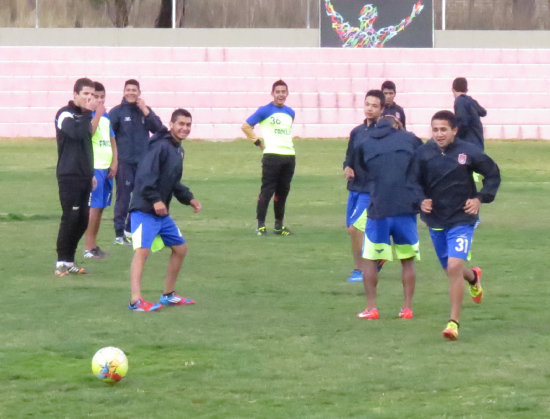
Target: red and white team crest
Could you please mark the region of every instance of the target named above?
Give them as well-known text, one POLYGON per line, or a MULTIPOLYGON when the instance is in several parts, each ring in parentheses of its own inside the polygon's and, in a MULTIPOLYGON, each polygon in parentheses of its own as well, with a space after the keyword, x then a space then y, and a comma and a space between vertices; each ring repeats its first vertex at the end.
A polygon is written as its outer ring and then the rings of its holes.
POLYGON ((466 164, 467 160, 467 155, 463 153, 460 153, 458 156, 458 163, 462 165, 466 164))

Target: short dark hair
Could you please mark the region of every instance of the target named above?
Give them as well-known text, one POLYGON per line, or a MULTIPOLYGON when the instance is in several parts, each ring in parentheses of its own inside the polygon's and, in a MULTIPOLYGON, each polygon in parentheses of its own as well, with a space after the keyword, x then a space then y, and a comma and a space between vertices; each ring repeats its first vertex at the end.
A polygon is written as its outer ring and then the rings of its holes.
POLYGON ((443 110, 436 112, 432 117, 431 121, 438 120, 443 120, 448 121, 450 125, 453 129, 457 127, 457 122, 456 117, 454 113, 448 110, 443 110))
POLYGON ((381 90, 388 89, 393 91, 396 92, 396 86, 394 82, 389 80, 387 80, 383 82, 381 86, 381 90))
POLYGON ((96 92, 105 92, 105 88, 103 84, 97 81, 94 81, 94 87, 96 92))
POLYGON ((462 77, 456 77, 453 82, 452 87, 455 91, 465 93, 468 91, 468 83, 466 78, 462 77))
POLYGON ((78 94, 85 87, 89 87, 94 88, 94 83, 91 79, 87 78, 80 78, 75 82, 74 86, 73 91, 78 94))
POLYGON ((179 109, 174 110, 171 116, 171 122, 174 123, 175 123, 179 116, 180 117, 181 116, 191 118, 192 120, 192 116, 191 114, 188 110, 181 108, 177 108, 179 109))
POLYGON ((140 85, 138 81, 134 79, 128 79, 130 80, 126 80, 124 86, 125 88, 128 85, 133 85, 137 86, 138 90, 140 90, 140 85))
POLYGON ((379 98, 381 103, 381 106, 384 107, 385 103, 385 96, 381 90, 373 89, 367 92, 365 96, 365 101, 368 96, 371 96, 379 98))
POLYGON ((288 86, 282 79, 278 79, 280 80, 275 81, 272 86, 272 93, 274 92, 276 87, 279 86, 285 86, 287 93, 289 91, 288 86))

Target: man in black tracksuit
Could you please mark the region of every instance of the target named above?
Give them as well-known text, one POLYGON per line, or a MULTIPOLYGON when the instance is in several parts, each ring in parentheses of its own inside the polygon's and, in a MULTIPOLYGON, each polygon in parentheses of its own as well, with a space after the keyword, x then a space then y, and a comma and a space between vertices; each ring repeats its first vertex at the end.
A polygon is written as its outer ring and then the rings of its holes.
POLYGON ((77 274, 86 273, 85 269, 74 265, 75 253, 80 239, 87 229, 89 214, 89 197, 92 189, 93 175, 93 154, 91 138, 92 134, 92 123, 98 124, 101 113, 96 111, 96 115, 92 121, 92 110, 95 109, 94 84, 90 79, 82 78, 76 81, 73 91, 73 100, 58 111, 55 118, 58 158, 56 173, 59 189, 59 194, 62 211, 62 215, 57 240, 57 260, 55 272, 55 276, 62 277, 72 273, 77 274))
POLYGON ((438 111, 431 120, 433 138, 418 149, 415 158, 415 165, 418 181, 422 189, 421 217, 430 229, 430 234, 437 256, 450 281, 449 295, 451 304, 450 319, 442 335, 449 340, 456 340, 458 336, 459 319, 464 290, 464 281, 468 281, 470 294, 475 303, 481 303, 483 292, 480 281, 481 271, 480 267, 468 268, 464 265, 464 261, 469 260, 474 228, 481 204, 493 202, 500 183, 499 169, 495 162, 477 146, 462 140, 455 138, 458 130, 455 115, 449 111, 438 111), (474 171, 484 176, 482 189, 478 192, 472 175, 474 171))
POLYGON ((161 119, 145 103, 141 97, 139 82, 133 79, 129 79, 125 83, 122 103, 111 110, 109 114, 111 125, 115 134, 118 156, 118 169, 116 175, 116 197, 114 209, 115 244, 130 245, 125 236, 124 231, 130 229, 126 227, 130 197, 134 187, 134 181, 138 163, 148 146, 150 132, 155 133, 162 127, 161 119))
POLYGON ((170 130, 163 127, 152 137, 147 151, 138 165, 135 180, 135 186, 130 207, 133 244, 135 251, 131 266, 130 278, 131 282, 131 297, 129 309, 136 311, 156 311, 162 306, 194 304, 193 300, 181 296, 175 293, 175 285, 180 268, 187 251, 187 244, 180 231, 169 214, 169 206, 173 195, 182 203, 191 206, 195 213, 201 211, 201 205, 186 186, 180 183, 183 167, 184 152, 180 144, 190 133, 192 119, 190 113, 183 109, 178 109, 173 112, 170 123, 170 130), (167 269, 164 291, 158 304, 145 301, 141 296, 141 278, 146 259, 158 240, 162 240, 161 245, 171 247, 172 251, 167 269))
POLYGON ((460 77, 453 80, 452 92, 455 97, 454 108, 457 124, 458 131, 456 136, 460 139, 478 145, 483 151, 484 147, 484 141, 483 128, 480 117, 486 117, 487 112, 476 100, 466 94, 468 91, 467 79, 460 77))

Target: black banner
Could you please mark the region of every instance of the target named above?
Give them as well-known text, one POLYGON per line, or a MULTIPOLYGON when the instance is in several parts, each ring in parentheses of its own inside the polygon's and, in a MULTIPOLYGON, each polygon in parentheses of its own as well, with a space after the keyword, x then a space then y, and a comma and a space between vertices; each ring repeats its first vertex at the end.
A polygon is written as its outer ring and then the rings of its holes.
POLYGON ((371 48, 394 47, 433 47, 433 19, 432 0, 320 0, 320 31, 322 47, 371 48))

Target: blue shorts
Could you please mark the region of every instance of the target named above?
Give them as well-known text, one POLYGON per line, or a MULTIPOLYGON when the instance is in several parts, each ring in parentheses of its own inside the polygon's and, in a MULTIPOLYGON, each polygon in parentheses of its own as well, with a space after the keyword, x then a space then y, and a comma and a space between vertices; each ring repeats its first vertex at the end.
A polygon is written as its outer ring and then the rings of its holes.
POLYGON ((368 218, 366 225, 362 257, 371 260, 377 260, 384 259, 389 261, 393 260, 393 254, 391 240, 393 240, 393 247, 395 251, 397 259, 406 259, 413 258, 420 260, 418 233, 417 230, 417 219, 416 215, 404 215, 402 216, 387 217, 382 219, 376 219, 368 218))
POLYGON ((447 269, 448 258, 452 257, 465 260, 470 260, 470 253, 472 242, 474 229, 474 225, 462 225, 446 229, 429 229, 430 234, 435 251, 443 269, 447 269))
POLYGON ((131 218, 132 236, 132 241, 134 249, 143 248, 151 249, 154 240, 158 234, 166 246, 175 246, 187 243, 186 242, 179 229, 173 220, 170 216, 160 217, 151 214, 135 211, 130 214, 131 218))
POLYGON ((97 182, 97 188, 91 192, 90 197, 90 208, 96 208, 103 209, 111 205, 111 201, 113 186, 113 179, 108 178, 109 169, 94 169, 94 176, 97 182))
MULTIPOLYGON (((370 202, 370 194, 353 191, 349 191, 347 206, 346 211, 346 226, 349 227, 355 224, 363 214, 366 214, 367 209, 370 202)), ((359 230, 364 231, 364 222, 363 224, 363 228, 359 228, 362 226, 357 226, 359 230)))

